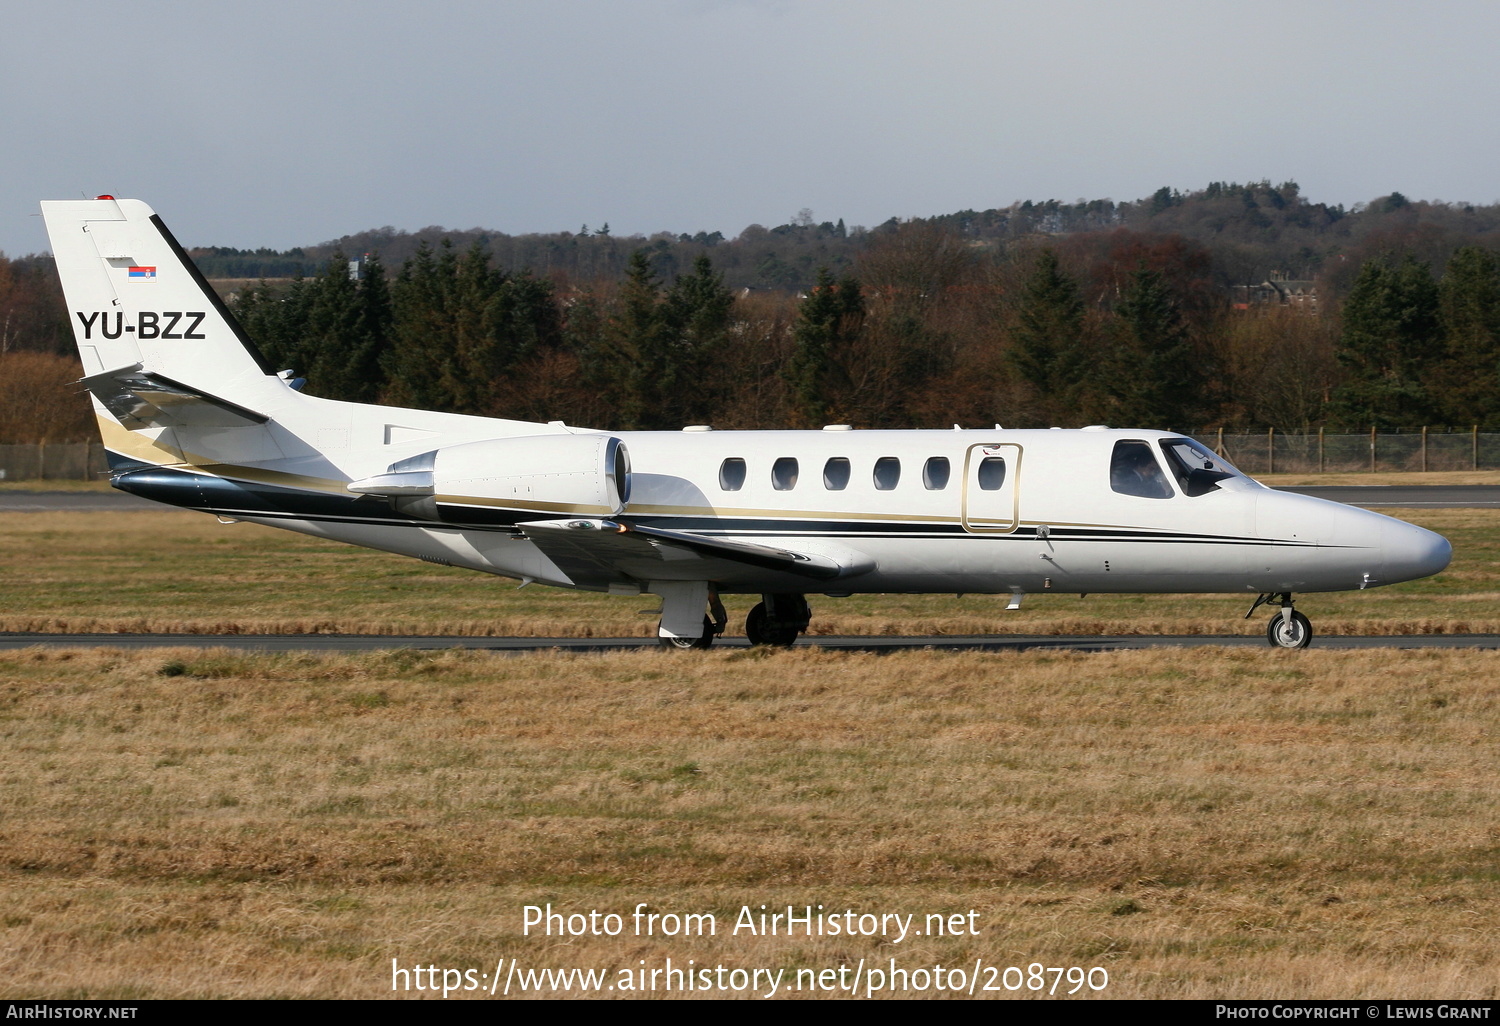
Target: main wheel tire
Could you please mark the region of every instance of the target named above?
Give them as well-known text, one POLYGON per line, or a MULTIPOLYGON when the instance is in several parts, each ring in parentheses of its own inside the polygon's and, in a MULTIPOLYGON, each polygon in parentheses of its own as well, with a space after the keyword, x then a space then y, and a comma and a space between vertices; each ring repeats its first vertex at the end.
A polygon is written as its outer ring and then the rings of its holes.
POLYGON ((1310 643, 1313 634, 1309 619, 1300 612, 1292 611, 1289 625, 1282 614, 1278 612, 1271 617, 1267 630, 1267 637, 1270 644, 1280 648, 1295 649, 1306 648, 1310 643))
POLYGON ((716 635, 714 622, 709 616, 705 615, 703 623, 703 634, 698 638, 686 637, 675 637, 659 636, 659 642, 664 647, 683 650, 702 649, 710 648, 716 635))
POLYGON ((746 635, 752 645, 764 645, 789 647, 793 645, 799 632, 795 629, 768 625, 766 605, 762 602, 754 606, 747 616, 746 625, 746 635))

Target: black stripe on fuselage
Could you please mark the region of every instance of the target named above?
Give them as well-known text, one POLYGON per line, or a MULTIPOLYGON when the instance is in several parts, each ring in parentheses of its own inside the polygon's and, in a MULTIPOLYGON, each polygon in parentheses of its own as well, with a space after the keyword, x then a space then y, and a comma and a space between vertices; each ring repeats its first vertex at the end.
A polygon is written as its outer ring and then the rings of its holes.
MULTIPOLYGON (((224 516, 399 527, 441 527, 519 533, 518 522, 572 518, 576 515, 541 513, 537 511, 439 504, 440 521, 429 520, 401 512, 380 499, 368 496, 344 496, 309 489, 235 480, 201 472, 138 463, 110 453, 112 461, 118 460, 113 486, 131 493, 172 505, 224 516)), ((619 516, 622 522, 717 538, 800 537, 858 542, 862 540, 981 539, 1038 542, 1038 528, 1022 526, 1013 532, 971 532, 952 522, 882 522, 819 520, 791 518, 716 518, 693 515, 619 516)), ((1201 544, 1298 547, 1316 548, 1311 542, 1140 529, 1050 527, 1049 538, 1062 541, 1201 544)))
MULTIPOLYGON (((285 519, 392 526, 423 527, 440 526, 433 522, 395 510, 384 499, 353 495, 343 496, 314 490, 237 480, 171 467, 151 466, 116 472, 111 481, 115 488, 164 503, 229 517, 285 519)), ((515 532, 515 528, 496 525, 495 529, 515 532)))

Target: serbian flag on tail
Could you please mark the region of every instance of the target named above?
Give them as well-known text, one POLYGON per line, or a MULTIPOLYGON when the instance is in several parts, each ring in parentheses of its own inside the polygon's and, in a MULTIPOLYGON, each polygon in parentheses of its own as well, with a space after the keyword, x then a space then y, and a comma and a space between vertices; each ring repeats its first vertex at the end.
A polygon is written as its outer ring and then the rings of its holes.
POLYGON ((156 277, 156 266, 132 266, 128 268, 128 276, 130 280, 139 281, 154 281, 156 277))

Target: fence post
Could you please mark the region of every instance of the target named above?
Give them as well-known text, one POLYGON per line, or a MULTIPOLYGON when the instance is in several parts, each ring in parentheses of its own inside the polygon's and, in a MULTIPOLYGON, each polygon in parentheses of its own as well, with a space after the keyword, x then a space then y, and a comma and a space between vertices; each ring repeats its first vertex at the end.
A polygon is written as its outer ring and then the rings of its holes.
POLYGON ((1369 444, 1370 456, 1370 472, 1375 473, 1377 468, 1376 459, 1376 447, 1377 443, 1376 426, 1372 425, 1370 432, 1370 440, 1369 444))
POLYGON ((1223 441, 1223 428, 1221 425, 1217 431, 1217 441, 1216 452, 1220 457, 1224 456, 1223 441))
POLYGON ((1428 450, 1427 443, 1428 427, 1424 425, 1421 431, 1421 454, 1420 467, 1422 472, 1428 471, 1428 450))
POLYGON ((37 476, 39 480, 46 480, 45 443, 37 443, 38 456, 37 463, 37 476))
POLYGON ((1477 425, 1473 425, 1471 439, 1471 457, 1472 469, 1477 471, 1478 467, 1478 454, 1477 425))
POLYGON ((1325 471, 1324 428, 1320 426, 1318 433, 1318 468, 1320 473, 1326 472, 1325 471))
POLYGON ((1268 474, 1274 474, 1275 470, 1274 453, 1274 426, 1268 429, 1268 474))

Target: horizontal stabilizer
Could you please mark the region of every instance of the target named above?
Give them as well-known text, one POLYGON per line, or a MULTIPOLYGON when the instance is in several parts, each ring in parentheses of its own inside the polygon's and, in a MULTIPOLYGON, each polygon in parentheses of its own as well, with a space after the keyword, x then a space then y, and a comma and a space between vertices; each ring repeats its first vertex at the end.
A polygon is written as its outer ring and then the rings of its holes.
POLYGON ((157 427, 227 428, 263 425, 270 419, 266 416, 159 374, 143 371, 140 363, 81 378, 80 383, 125 427, 132 430, 157 427))
POLYGON ((623 569, 622 560, 636 562, 643 557, 667 564, 686 558, 717 559, 764 569, 777 570, 816 580, 828 580, 862 573, 873 565, 845 564, 824 555, 798 552, 771 546, 704 536, 685 532, 622 524, 611 520, 576 519, 529 522, 517 525, 526 531, 536 545, 551 555, 551 549, 565 547, 590 556, 596 563, 623 569))

